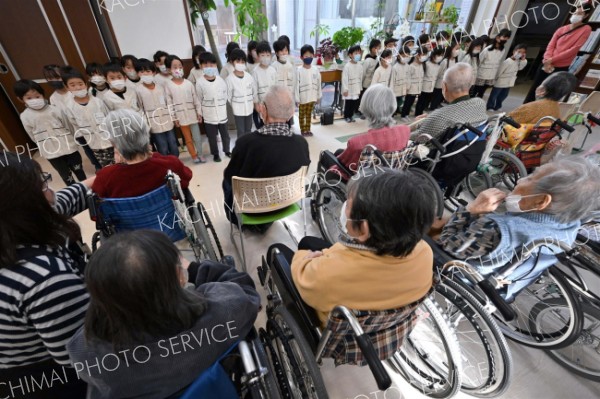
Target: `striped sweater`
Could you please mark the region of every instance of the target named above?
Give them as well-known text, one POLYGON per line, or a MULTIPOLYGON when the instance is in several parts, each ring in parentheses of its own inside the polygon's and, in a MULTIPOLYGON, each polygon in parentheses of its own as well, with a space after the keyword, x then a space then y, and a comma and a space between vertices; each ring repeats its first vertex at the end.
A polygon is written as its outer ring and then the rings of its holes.
MULTIPOLYGON (((24 366, 52 358, 60 364, 69 365, 69 358, 65 346, 77 329, 82 326, 89 299, 88 294, 84 286, 82 273, 84 264, 83 258, 75 251, 69 251, 67 242, 64 247, 54 247, 34 245, 21 246, 17 248, 20 259, 14 266, 0 268, 0 369, 24 366)), ((87 189, 81 182, 56 192, 56 210, 63 215, 73 216, 86 209, 85 194, 87 189)))

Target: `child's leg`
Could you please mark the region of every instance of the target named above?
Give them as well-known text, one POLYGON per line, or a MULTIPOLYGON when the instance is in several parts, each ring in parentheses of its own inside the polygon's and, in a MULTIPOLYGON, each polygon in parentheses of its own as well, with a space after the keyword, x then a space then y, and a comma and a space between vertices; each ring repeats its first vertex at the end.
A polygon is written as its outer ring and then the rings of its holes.
POLYGON ((181 131, 184 137, 186 146, 190 155, 193 160, 197 157, 197 152, 194 145, 190 126, 189 125, 187 126, 180 126, 181 131))
POLYGON ((245 117, 243 116, 234 115, 236 128, 237 134, 237 139, 241 138, 246 132, 245 121, 245 117))
POLYGON ((478 97, 483 98, 484 94, 486 90, 486 86, 484 85, 475 85, 473 90, 474 92, 474 96, 472 97, 478 97))
POLYGON ((431 101, 432 93, 422 92, 420 93, 415 109, 415 116, 417 116, 422 115, 424 111, 427 107, 431 101))
POLYGON ((430 109, 433 110, 439 108, 444 98, 443 97, 442 89, 440 89, 434 88, 430 105, 430 109))
POLYGON ((306 120, 307 106, 309 104, 299 104, 299 121, 300 129, 302 133, 307 132, 307 124, 306 120))
POLYGON ((66 159, 67 155, 48 160, 52 166, 58 173, 66 185, 70 185, 75 183, 75 180, 72 174, 66 159))
POLYGON ((396 99, 397 107, 395 113, 397 114, 401 114, 402 110, 403 103, 404 101, 404 97, 402 96, 397 96, 396 99))
POLYGON ((498 96, 496 102, 496 108, 493 109, 497 111, 501 109, 503 105, 503 101, 508 97, 510 90, 510 88, 500 88, 499 91, 498 96))
POLYGON ((167 140, 166 133, 151 133, 151 137, 153 140, 157 150, 161 155, 169 155, 169 150, 167 140))
POLYGON ((309 132, 311 131, 311 127, 312 115, 314 107, 316 103, 315 101, 314 101, 307 104, 306 120, 307 132, 309 132))
POLYGON ((66 155, 66 160, 68 164, 69 168, 75 175, 80 182, 87 179, 87 177, 83 169, 82 160, 81 154, 77 150, 76 152, 66 155))
POLYGON ((201 128, 200 124, 196 123, 191 125, 190 126, 195 148, 197 153, 197 156, 201 158, 202 156, 202 141, 201 128))
POLYGON ((168 149, 169 154, 178 157, 179 155, 179 144, 174 129, 173 129, 166 132, 165 133, 167 141, 168 149))
POLYGON ((403 117, 407 117, 410 113, 412 106, 413 105, 416 98, 416 96, 414 95, 406 95, 402 110, 402 112, 401 116, 403 117))
MULTIPOLYGON (((252 132, 252 122, 253 124, 252 114, 248 115, 249 116, 244 117, 244 124, 245 130, 244 134, 248 134, 252 132)), ((293 116, 292 119, 293 121, 293 116)))
POLYGON ((345 99, 347 100, 344 100, 344 106, 343 115, 345 119, 349 119, 352 118, 354 112, 353 105, 353 101, 349 99, 345 99))
POLYGON ((84 137, 80 137, 76 138, 76 140, 81 146, 83 149, 87 157, 95 168, 97 170, 98 170, 103 167, 102 166, 98 159, 96 157, 94 152, 89 146, 86 141, 84 137))
POLYGON ((486 109, 488 110, 493 109, 491 110, 496 109, 497 98, 500 91, 500 89, 493 87, 492 89, 486 105, 486 109))
POLYGON ((223 152, 227 154, 228 153, 230 153, 230 136, 228 132, 227 126, 227 122, 223 124, 219 124, 218 127, 219 132, 221 137, 223 152))
POLYGON ((210 150, 211 154, 215 157, 219 157, 219 151, 217 141, 218 128, 217 125, 210 124, 206 123, 205 126, 206 131, 209 143, 210 150))
POLYGON ((114 164, 114 148, 111 148, 113 147, 105 149, 93 150, 96 158, 99 162, 102 167, 108 166, 109 165, 114 164))

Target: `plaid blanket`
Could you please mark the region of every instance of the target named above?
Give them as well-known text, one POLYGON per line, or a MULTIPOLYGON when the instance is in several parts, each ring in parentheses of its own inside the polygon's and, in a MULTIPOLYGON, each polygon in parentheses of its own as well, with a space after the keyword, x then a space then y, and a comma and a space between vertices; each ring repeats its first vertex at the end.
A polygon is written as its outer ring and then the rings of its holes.
MULTIPOLYGON (((401 346, 405 338, 412 330, 416 322, 416 316, 415 311, 420 304, 429 294, 429 293, 420 300, 399 308, 381 311, 353 311, 363 329, 369 336, 380 359, 384 360, 390 358, 401 346)), ((323 353, 323 357, 333 358, 336 366, 343 364, 352 364, 364 367, 367 363, 355 339, 355 335, 345 318, 330 317, 327 324, 326 329, 331 330, 332 334, 323 353)))

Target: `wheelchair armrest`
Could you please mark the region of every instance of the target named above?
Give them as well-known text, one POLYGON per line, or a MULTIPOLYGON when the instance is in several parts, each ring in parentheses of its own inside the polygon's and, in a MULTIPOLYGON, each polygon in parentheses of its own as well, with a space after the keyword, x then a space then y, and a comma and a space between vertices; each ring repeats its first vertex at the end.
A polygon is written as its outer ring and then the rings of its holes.
MULTIPOLYGON (((336 155, 334 155, 331 151, 327 150, 321 151, 319 165, 323 165, 322 159, 327 159, 327 164, 330 165, 334 165, 339 168, 342 172, 348 176, 352 176, 354 173, 351 171, 344 165, 340 162, 336 155)), ((327 168, 322 172, 326 172, 329 168, 327 168)))
POLYGON ((439 265, 443 265, 446 263, 455 260, 449 254, 445 252, 437 242, 428 235, 423 235, 423 239, 431 248, 433 252, 434 257, 434 261, 439 265))
POLYGON ((184 195, 184 201, 187 206, 191 206, 195 204, 195 199, 189 188, 185 188, 184 190, 182 187, 182 191, 184 195))

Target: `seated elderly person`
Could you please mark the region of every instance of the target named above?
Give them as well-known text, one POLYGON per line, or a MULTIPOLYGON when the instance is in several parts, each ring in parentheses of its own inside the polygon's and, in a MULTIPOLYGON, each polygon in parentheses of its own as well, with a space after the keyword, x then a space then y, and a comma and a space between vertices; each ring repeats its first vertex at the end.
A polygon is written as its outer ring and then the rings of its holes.
POLYGON ((178 398, 195 380, 233 345, 249 333, 257 316, 260 300, 252 279, 248 274, 236 271, 233 267, 209 261, 189 264, 182 263, 177 249, 163 233, 150 230, 139 230, 135 232, 121 233, 105 242, 94 255, 87 268, 85 279, 90 298, 84 326, 77 331, 67 346, 70 358, 79 377, 88 383, 88 398, 178 398), (194 270, 196 288, 184 289, 188 281, 186 267, 194 270))
POLYGON ((540 86, 536 89, 536 101, 524 104, 507 115, 513 118, 517 123, 524 124, 536 124, 542 117, 549 116, 559 119, 561 117, 559 103, 577 86, 577 78, 571 73, 562 71, 554 73, 544 80, 540 86))
POLYGON ((193 173, 176 156, 167 156, 150 152, 150 134, 149 129, 140 114, 128 109, 110 111, 105 120, 105 131, 114 147, 116 164, 108 166, 98 171, 92 189, 100 198, 123 198, 140 196, 158 188, 165 183, 165 176, 170 169, 181 178, 182 189, 187 189, 193 173))
POLYGON ((480 126, 486 122, 488 118, 486 110, 486 103, 479 97, 471 98, 469 94, 473 78, 473 69, 469 64, 460 62, 447 69, 443 76, 442 87, 442 93, 448 105, 434 111, 421 119, 418 130, 412 134, 411 139, 414 139, 422 134, 426 134, 430 135, 434 138, 440 139, 445 132, 450 128, 460 123, 465 123, 475 127, 480 126))
MULTIPOLYGON (((381 84, 370 86, 363 94, 360 107, 362 113, 366 118, 370 128, 366 133, 353 137, 348 141, 346 149, 336 151, 336 155, 339 161, 351 171, 357 171, 360 167, 360 155, 365 146, 369 144, 373 145, 383 152, 390 152, 403 150, 407 145, 410 134, 410 127, 403 125, 395 125, 395 121, 392 116, 396 109, 396 97, 391 89, 381 84)), ((344 179, 348 179, 344 172, 333 166, 331 169, 340 173, 344 179)), ((328 168, 331 165, 323 165, 328 168)))
POLYGON ((233 210, 232 176, 250 178, 265 178, 289 175, 297 171, 303 166, 308 166, 310 162, 308 143, 304 137, 294 134, 287 122, 293 116, 295 103, 290 93, 285 87, 276 85, 271 87, 265 96, 260 112, 265 125, 253 133, 245 135, 238 139, 233 150, 231 159, 224 172, 223 186, 226 216, 232 223, 237 224, 237 220, 233 210))
MULTIPOLYGON (((413 304, 425 296, 432 286, 433 264, 432 249, 421 239, 433 223, 435 207, 431 190, 421 179, 408 171, 390 170, 383 172, 375 170, 356 180, 351 180, 348 187, 348 198, 342 210, 340 222, 346 233, 340 235, 340 241, 328 248, 329 244, 315 237, 305 237, 299 244, 299 249, 295 254, 282 244, 274 244, 291 262, 291 272, 294 283, 304 301, 315 309, 323 326, 327 324, 329 312, 338 304, 357 310, 378 311, 397 309, 413 304)), ((389 328, 399 328, 404 320, 395 320, 389 328)), ((346 362, 336 357, 336 362, 346 362)), ((376 346, 382 343, 374 339, 376 346)), ((403 335, 398 329, 397 334, 403 335)))
MULTIPOLYGON (((513 192, 508 195, 497 189, 490 189, 483 192, 468 206, 457 211, 443 228, 440 239, 443 249, 458 259, 465 259, 486 276, 509 261, 515 253, 519 253, 522 247, 537 239, 558 240, 570 245, 574 242, 581 220, 600 208, 600 169, 584 158, 570 157, 547 164, 539 168, 530 176, 520 179, 513 192), (493 213, 502 202, 506 205, 506 213, 493 213)), ((543 248, 538 260, 533 257, 518 268, 510 278, 518 280, 509 287, 507 299, 511 298, 555 261, 552 250, 543 248)))

